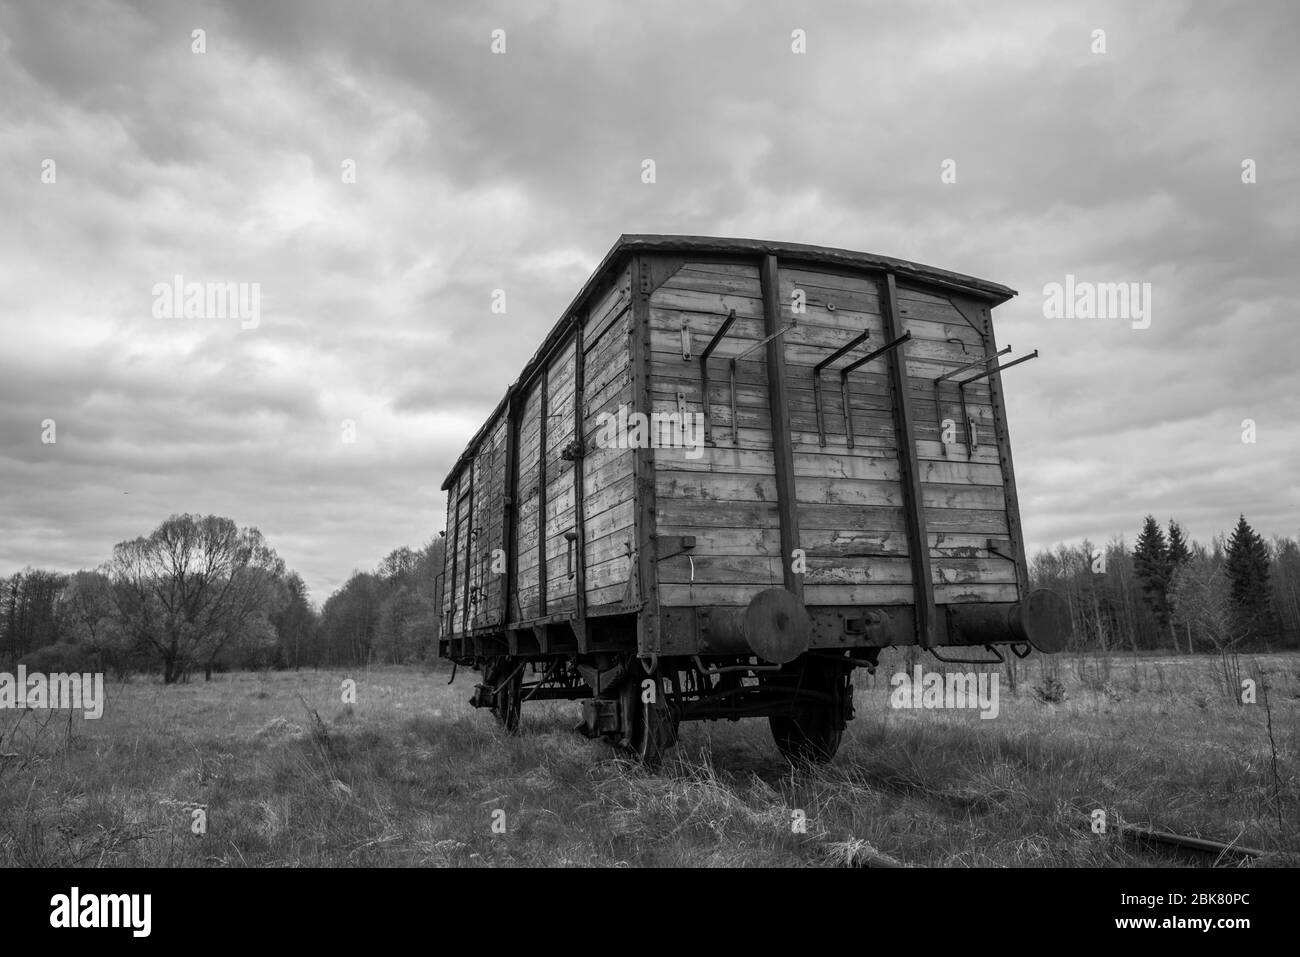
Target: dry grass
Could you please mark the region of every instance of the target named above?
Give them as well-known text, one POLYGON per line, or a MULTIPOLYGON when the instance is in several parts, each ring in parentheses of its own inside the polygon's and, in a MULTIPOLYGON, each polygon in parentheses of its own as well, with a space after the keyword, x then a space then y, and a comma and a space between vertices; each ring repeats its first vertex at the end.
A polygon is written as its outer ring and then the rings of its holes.
POLYGON ((779 759, 763 721, 685 725, 676 754, 657 775, 647 773, 574 732, 576 704, 528 704, 519 737, 502 736, 487 713, 468 708, 471 674, 447 687, 447 674, 395 669, 353 673, 237 674, 170 688, 142 679, 109 687, 106 714, 99 722, 0 711, 0 816, 0 864, 11 866, 130 865, 193 866, 480 865, 825 866, 867 850, 919 865, 1135 865, 1179 863, 1088 832, 1088 814, 1098 806, 1126 820, 1273 850, 1297 849, 1300 656, 1257 658, 1268 679, 1278 753, 1276 783, 1262 705, 1242 707, 1227 700, 1217 658, 1058 659, 1051 665, 1022 665, 1015 695, 1003 677, 1000 717, 982 721, 975 712, 893 711, 887 707, 888 676, 906 663, 890 651, 874 680, 859 672, 858 714, 833 765, 812 775, 796 775, 779 759), (1066 695, 1055 703, 1036 694, 1054 673, 1066 695), (341 705, 340 681, 357 679, 357 705, 341 705), (206 835, 191 833, 195 809, 206 813, 206 835), (504 834, 492 829, 495 811, 504 811, 504 834), (797 811, 807 820, 805 833, 791 828, 797 811))

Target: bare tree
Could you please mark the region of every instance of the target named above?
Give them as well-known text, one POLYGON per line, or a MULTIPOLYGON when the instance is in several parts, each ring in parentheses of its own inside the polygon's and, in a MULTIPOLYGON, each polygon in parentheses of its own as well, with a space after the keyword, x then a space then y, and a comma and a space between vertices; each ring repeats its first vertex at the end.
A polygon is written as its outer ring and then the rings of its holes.
POLYGON ((215 516, 175 515, 146 537, 118 544, 107 566, 119 619, 128 633, 151 650, 162 666, 164 683, 175 683, 193 664, 202 663, 209 674, 223 647, 253 632, 264 633, 261 624, 271 612, 285 568, 256 528, 239 529, 231 519, 215 516))
POLYGON ((1237 648, 1240 635, 1234 624, 1234 610, 1229 583, 1222 563, 1214 561, 1201 551, 1192 559, 1180 566, 1173 575, 1169 595, 1175 618, 1190 626, 1214 646, 1219 655, 1226 692, 1231 699, 1240 704, 1240 667, 1237 648))

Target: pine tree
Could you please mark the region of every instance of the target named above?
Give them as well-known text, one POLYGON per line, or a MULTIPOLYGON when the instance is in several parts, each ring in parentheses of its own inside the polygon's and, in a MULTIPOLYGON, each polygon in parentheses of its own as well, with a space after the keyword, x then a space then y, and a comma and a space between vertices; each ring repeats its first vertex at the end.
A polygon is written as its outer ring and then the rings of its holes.
MULTIPOLYGON (((1174 629, 1174 610, 1172 596, 1180 570, 1185 569, 1191 558, 1191 554, 1181 526, 1176 520, 1170 518, 1168 536, 1168 556, 1169 578, 1167 594, 1171 595, 1170 602, 1170 633, 1177 647, 1177 638, 1174 629)), ((1185 622, 1188 648, 1188 654, 1193 653, 1190 622, 1185 622)))
POLYGON ((1134 570, 1142 589, 1144 599, 1154 614, 1162 629, 1168 628, 1170 623, 1168 593, 1171 569, 1168 548, 1163 531, 1152 515, 1146 515, 1144 525, 1135 545, 1134 556, 1134 570))
POLYGON ((1180 524, 1175 520, 1171 519, 1169 523, 1168 542, 1168 556, 1171 569, 1175 570, 1184 564, 1190 559, 1191 555, 1187 542, 1180 524))
POLYGON ((1267 545, 1246 521, 1243 514, 1227 544, 1225 566, 1229 581, 1231 598, 1237 614, 1237 636, 1246 640, 1272 637, 1275 631, 1269 579, 1270 556, 1267 545))

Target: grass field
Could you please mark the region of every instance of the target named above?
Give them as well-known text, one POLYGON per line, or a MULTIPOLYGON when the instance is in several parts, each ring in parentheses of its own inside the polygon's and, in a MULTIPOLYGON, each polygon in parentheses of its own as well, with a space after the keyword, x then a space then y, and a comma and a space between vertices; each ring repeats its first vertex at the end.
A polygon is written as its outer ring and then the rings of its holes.
POLYGON ((981 721, 977 712, 894 710, 888 707, 889 676, 909 665, 903 653, 886 651, 876 678, 857 671, 857 715, 834 762, 813 774, 793 774, 772 745, 765 720, 683 724, 681 744, 659 773, 646 772, 575 732, 576 703, 526 704, 519 737, 500 734, 491 715, 465 703, 476 677, 410 669, 224 675, 174 687, 143 678, 108 686, 106 714, 96 722, 58 712, 0 713, 0 864, 8 866, 661 865, 712 866, 834 866, 854 850, 871 849, 910 864, 934 866, 1211 864, 1212 860, 1161 856, 1088 829, 1089 814, 1099 807, 1124 820, 1269 850, 1294 851, 1300 846, 1297 747, 1300 742, 1300 655, 1242 659, 1243 675, 1267 680, 1277 764, 1263 706, 1232 703, 1217 658, 1059 659, 1021 663, 1014 691, 1003 673, 999 717, 981 721), (340 683, 347 677, 358 682, 355 706, 341 704, 340 683), (196 809, 206 814, 206 833, 193 834, 196 809), (791 826, 797 811, 807 820, 804 833, 791 826))

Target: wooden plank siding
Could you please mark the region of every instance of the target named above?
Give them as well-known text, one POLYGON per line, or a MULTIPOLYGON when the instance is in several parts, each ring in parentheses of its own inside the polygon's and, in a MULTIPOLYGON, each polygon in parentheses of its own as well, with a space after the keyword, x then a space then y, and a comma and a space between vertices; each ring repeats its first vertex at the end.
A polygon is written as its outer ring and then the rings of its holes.
POLYGON ((602 414, 617 417, 620 408, 631 409, 633 405, 629 340, 632 330, 631 270, 626 268, 590 311, 584 331, 584 451, 583 466, 585 530, 583 559, 585 570, 586 599, 589 608, 619 604, 626 599, 635 549, 634 450, 603 441, 602 414))
MULTIPOLYGON (((687 261, 650 299, 654 412, 676 413, 681 392, 689 412, 704 411, 698 355, 733 308, 737 317, 711 358, 709 394, 713 443, 696 459, 675 450, 656 455, 656 517, 660 538, 694 534, 698 543, 691 553, 665 560, 660 568, 662 604, 744 604, 760 589, 783 583, 776 474, 764 349, 755 349, 737 364, 734 441, 728 359, 756 345, 766 336, 759 264, 687 261), (691 330, 692 360, 682 359, 681 328, 684 319, 691 330)), ((806 603, 910 604, 915 600, 907 542, 899 444, 885 356, 857 369, 848 377, 855 445, 848 447, 839 368, 887 342, 876 277, 782 266, 778 286, 782 323, 798 320, 783 333, 787 406, 793 451, 799 545, 807 556, 806 603), (825 445, 819 442, 812 367, 866 329, 869 340, 821 373, 825 445), (795 288, 803 291, 806 311, 796 317, 791 310, 795 288)), ((930 569, 937 604, 1016 584, 1016 566, 989 551, 988 539, 1009 536, 1004 475, 994 435, 993 408, 987 381, 966 388, 967 412, 984 436, 968 459, 958 389, 945 382, 936 406, 933 378, 986 354, 987 339, 946 297, 905 285, 897 287, 898 327, 913 338, 902 347, 930 569), (958 442, 943 444, 941 420, 954 420, 958 442)))
POLYGON ((444 576, 443 580, 440 629, 443 634, 453 633, 458 630, 455 626, 457 585, 457 576, 459 569, 459 548, 458 531, 460 527, 459 514, 459 505, 460 487, 465 478, 465 472, 461 471, 447 490, 447 504, 446 541, 444 555, 444 576))
POLYGON ((502 590, 505 580, 503 563, 496 565, 496 559, 505 557, 504 524, 504 500, 506 493, 507 422, 502 415, 475 459, 475 491, 473 503, 473 531, 470 536, 475 548, 471 569, 471 624, 475 629, 502 624, 502 590))
POLYGON ((703 448, 698 458, 691 458, 685 449, 658 449, 655 459, 656 526, 660 540, 691 534, 698 541, 692 552, 664 560, 660 566, 660 604, 665 607, 704 604, 743 605, 762 589, 783 584, 775 463, 764 350, 755 347, 765 336, 761 277, 759 264, 688 262, 652 293, 649 305, 653 412, 677 413, 679 391, 685 393, 688 413, 703 414, 700 354, 734 308, 738 317, 710 357, 710 407, 715 445, 703 448), (740 426, 738 444, 732 444, 729 360, 748 349, 754 349, 737 363, 737 421, 740 426), (757 555, 743 541, 725 533, 741 527, 763 535, 770 549, 757 555), (689 326, 691 360, 682 359, 682 320, 689 326), (694 561, 695 583, 689 580, 694 561), (744 462, 746 468, 729 469, 744 462))
POLYGON ((517 621, 537 616, 540 579, 538 557, 538 515, 541 498, 540 487, 542 381, 538 378, 524 391, 519 436, 518 473, 515 483, 516 508, 514 542, 510 559, 514 564, 515 593, 512 597, 511 619, 517 621))
POLYGON ((576 345, 572 335, 559 345, 542 372, 529 383, 521 405, 515 527, 510 555, 517 584, 510 606, 510 623, 528 622, 545 616, 572 615, 577 611, 577 582, 584 576, 588 608, 623 600, 630 567, 626 544, 633 528, 631 450, 599 446, 599 413, 631 402, 627 341, 630 331, 630 272, 625 269, 586 313, 583 322, 583 409, 576 410, 576 345), (575 468, 581 468, 583 499, 582 541, 571 546, 565 534, 579 532, 575 468), (575 424, 581 423, 581 452, 574 458, 575 424))
POLYGON ((571 339, 565 342, 547 368, 548 393, 547 418, 544 424, 546 439, 546 504, 545 527, 546 584, 544 614, 572 614, 576 609, 575 574, 568 556, 571 546, 564 535, 576 530, 576 502, 573 471, 576 462, 564 457, 564 451, 574 439, 575 364, 576 345, 571 339))

